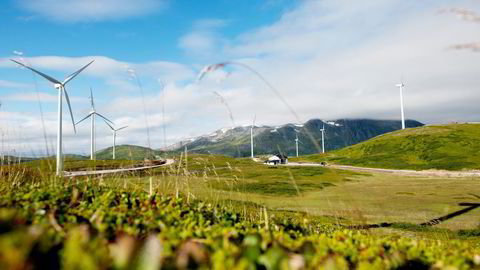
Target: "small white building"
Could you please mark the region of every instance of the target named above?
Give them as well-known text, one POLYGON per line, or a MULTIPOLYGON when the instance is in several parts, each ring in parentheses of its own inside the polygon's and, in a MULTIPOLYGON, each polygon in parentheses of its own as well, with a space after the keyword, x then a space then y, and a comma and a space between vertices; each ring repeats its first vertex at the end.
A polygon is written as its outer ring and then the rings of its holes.
POLYGON ((275 165, 280 164, 287 164, 288 162, 288 157, 284 155, 280 155, 280 154, 278 155, 274 155, 268 158, 265 162, 267 164, 271 164, 275 165))

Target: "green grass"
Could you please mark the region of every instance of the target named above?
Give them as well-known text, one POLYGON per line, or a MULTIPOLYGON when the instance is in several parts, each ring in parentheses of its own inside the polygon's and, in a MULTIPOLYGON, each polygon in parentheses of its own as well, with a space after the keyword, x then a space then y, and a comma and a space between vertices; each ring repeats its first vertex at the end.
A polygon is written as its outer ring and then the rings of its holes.
MULTIPOLYGON (((267 166, 250 160, 208 155, 188 155, 188 160, 177 158, 177 163, 170 166, 153 169, 134 176, 123 174, 101 177, 53 178, 51 172, 38 169, 40 165, 48 167, 45 163, 25 163, 20 166, 2 166, 0 171, 6 175, 0 183, 0 269, 24 269, 40 265, 49 269, 143 269, 141 265, 159 265, 168 269, 177 268, 286 269, 295 257, 309 269, 326 268, 353 268, 378 269, 452 266, 466 269, 480 266, 480 208, 433 227, 418 226, 422 222, 462 209, 457 204, 463 202, 478 202, 480 183, 478 178, 453 179, 411 177, 377 173, 358 173, 321 167, 301 167, 267 166), (349 226, 383 222, 394 223, 388 228, 361 230, 345 229, 349 226)), ((69 161, 71 168, 87 167, 96 164, 89 161, 69 161)), ((129 161, 116 161, 118 166, 129 161)))
MULTIPOLYGON (((464 202, 478 202, 476 195, 480 195, 480 178, 465 178, 461 179, 434 177, 417 177, 396 175, 383 173, 359 173, 348 171, 331 169, 327 167, 302 167, 268 166, 256 163, 247 158, 237 159, 223 156, 205 155, 189 155, 188 162, 177 162, 173 166, 152 170, 147 175, 123 178, 106 178, 105 183, 114 187, 127 185, 148 190, 150 177, 155 188, 173 193, 177 190, 185 192, 196 198, 216 203, 230 201, 266 206, 274 211, 285 211, 304 212, 311 216, 324 219, 330 223, 351 224, 365 224, 386 222, 419 224, 461 209, 458 204, 464 202)), ((456 231, 480 228, 480 208, 442 223, 438 227, 456 231)), ((436 233, 431 237, 439 237, 436 233)))
MULTIPOLYGON (((116 159, 123 160, 144 160, 145 158, 150 159, 156 159, 156 156, 162 156, 163 152, 151 149, 147 147, 138 146, 134 145, 119 145, 115 147, 116 153, 116 159)), ((96 158, 99 160, 108 160, 112 159, 112 147, 107 148, 96 152, 96 158)))
POLYGON ((358 166, 380 168, 423 170, 430 169, 459 170, 466 169, 480 169, 480 128, 480 124, 450 124, 446 125, 438 125, 426 126, 397 131, 379 136, 367 141, 342 149, 325 154, 317 154, 290 159, 291 161, 308 162, 320 162, 325 161, 329 163, 358 166))
MULTIPOLYGON (((108 188, 98 180, 92 179, 87 183, 50 183, 46 185, 24 185, 19 188, 0 193, 0 269, 120 269, 251 269, 392 269, 415 268, 425 269, 442 267, 464 269, 480 267, 479 250, 470 241, 415 239, 398 235, 385 235, 373 234, 367 231, 349 230, 339 227, 325 225, 303 214, 289 211, 272 211, 253 204, 248 205, 255 210, 245 215, 226 205, 213 204, 205 201, 190 199, 182 194, 177 198, 157 189, 150 194, 140 189, 108 188)), ((421 229, 407 224, 398 226, 412 231, 421 229)), ((469 231, 464 233, 464 239, 477 232, 469 231)))
MULTIPOLYGON (((319 190, 333 186, 340 182, 347 181, 351 177, 363 174, 347 171, 335 171, 320 167, 300 167, 268 166, 264 164, 257 163, 248 158, 233 158, 225 156, 193 154, 195 155, 189 155, 187 163, 184 161, 179 165, 188 169, 189 176, 193 178, 208 178, 209 188, 228 191, 235 190, 247 193, 254 193, 268 195, 296 195, 319 190)), ((176 174, 174 168, 169 174, 176 174)), ((164 169, 158 169, 157 171, 166 170, 164 169)))
MULTIPOLYGON (((64 171, 69 171, 99 170, 121 168, 128 167, 132 167, 138 165, 143 164, 143 161, 135 160, 100 160, 78 159, 66 159, 64 162, 64 171)), ((54 158, 48 158, 44 159, 40 159, 23 163, 4 166, 5 167, 16 167, 21 168, 25 167, 37 170, 40 173, 50 173, 55 172, 56 162, 54 158)))

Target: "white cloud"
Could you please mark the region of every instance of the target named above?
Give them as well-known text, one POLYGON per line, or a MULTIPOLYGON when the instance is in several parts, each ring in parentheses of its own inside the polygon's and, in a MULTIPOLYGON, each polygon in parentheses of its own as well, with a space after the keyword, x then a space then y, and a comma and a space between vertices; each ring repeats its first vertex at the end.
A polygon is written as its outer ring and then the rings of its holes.
POLYGON ((23 0, 18 3, 20 7, 34 14, 50 20, 64 22, 81 22, 98 21, 113 20, 139 16, 153 13, 165 8, 166 2, 162 0, 71 0, 67 1, 61 0, 23 0))
POLYGON ((0 96, 0 99, 4 100, 15 101, 31 101, 52 102, 56 102, 58 98, 54 95, 43 93, 38 93, 38 97, 35 92, 31 92, 25 93, 27 92, 24 92, 20 93, 16 93, 8 95, 0 96))
MULTIPOLYGON (((296 9, 287 13, 276 23, 242 35, 225 50, 226 56, 232 58, 257 57, 257 61, 249 63, 270 81, 292 105, 304 120, 314 117, 330 118, 357 117, 388 118, 398 119, 398 91, 394 86, 403 74, 407 82, 406 95, 407 117, 430 123, 479 119, 475 106, 480 100, 478 93, 478 75, 474 71, 479 69, 480 62, 471 60, 480 56, 466 51, 458 52, 446 49, 452 44, 469 40, 478 33, 479 25, 458 20, 454 16, 439 15, 437 10, 453 1, 427 2, 420 4, 416 1, 358 1, 307 1, 296 9)), ((235 67, 234 74, 230 76, 228 85, 242 86, 257 89, 267 89, 251 74, 246 74, 235 67)), ((268 121, 275 121, 275 96, 265 97, 263 106, 272 110, 268 121)), ((244 111, 251 111, 253 107, 244 102, 244 111)), ((233 101, 231 106, 238 111, 241 105, 233 101)), ((288 119, 283 121, 295 121, 288 113, 288 119)), ((277 105, 282 108, 285 116, 285 106, 277 105)))
MULTIPOLYGON (((58 95, 49 94, 42 92, 37 93, 35 92, 22 92, 20 93, 14 93, 6 95, 0 96, 1 101, 2 100, 9 101, 14 101, 35 102, 57 102, 58 97, 56 96, 58 95)), ((88 101, 87 98, 79 97, 69 97, 72 102, 80 102, 85 103, 88 101)))
MULTIPOLYGON (((62 80, 67 76, 93 60, 96 61, 81 73, 104 79, 115 79, 127 77, 127 67, 133 68, 140 76, 150 76, 160 78, 169 81, 181 81, 191 78, 195 75, 192 70, 187 66, 173 62, 161 61, 154 61, 143 63, 131 63, 114 59, 108 57, 102 56, 69 57, 57 56, 41 56, 37 57, 31 57, 25 58, 32 67, 46 73, 51 74, 44 70, 52 70, 56 72, 64 72, 60 75, 55 74, 51 76, 58 76, 57 79, 62 80)), ((10 58, 0 58, 0 68, 11 68, 18 67, 18 65, 10 61, 10 58)))
POLYGON ((190 56, 199 57, 206 59, 211 59, 215 53, 218 53, 218 49, 225 45, 226 41, 218 32, 218 30, 228 25, 229 22, 227 20, 217 19, 203 19, 194 22, 192 26, 192 30, 188 33, 182 36, 178 41, 179 47, 185 50, 186 54, 190 56))
MULTIPOLYGON (((480 9, 480 4, 468 1, 425 1, 421 3, 412 0, 368 1, 355 2, 344 0, 303 1, 296 9, 287 12, 275 23, 250 31, 230 40, 223 38, 219 32, 225 22, 213 20, 193 23, 192 31, 179 40, 179 45, 192 52, 205 53, 210 61, 235 59, 254 68, 268 80, 292 106, 304 121, 313 118, 333 119, 366 117, 380 119, 399 119, 400 112, 398 90, 395 86, 402 76, 406 83, 405 93, 406 117, 428 123, 459 121, 476 121, 480 120, 478 86, 479 54, 466 50, 450 50, 448 46, 477 41, 479 24, 463 21, 450 14, 438 14, 439 9, 453 5, 462 5, 475 10, 480 9)), ((117 125, 129 125, 119 138, 119 143, 147 144, 144 109, 148 118, 152 147, 163 147, 163 124, 162 105, 165 101, 167 140, 172 143, 179 139, 208 133, 218 128, 230 126, 231 122, 225 107, 212 92, 217 91, 226 99, 237 125, 250 124, 255 113, 259 124, 282 124, 296 121, 285 106, 263 82, 246 69, 235 67, 209 75, 198 84, 189 84, 196 77, 192 67, 176 63, 159 61, 132 63, 100 56, 80 57, 76 58, 46 56, 28 59, 34 67, 69 74, 92 59, 97 61, 84 73, 104 83, 104 99, 98 101, 101 113, 113 119, 117 125), (126 65, 136 70, 145 90, 145 109, 134 80, 127 79, 126 65), (156 81, 159 77, 167 82, 165 100, 156 81), (219 75, 224 79, 215 83, 219 75)), ((69 151, 85 151, 88 147, 88 127, 81 127, 75 136, 67 129, 65 144, 69 151)), ((17 129, 25 134, 15 138, 42 138, 37 115, 31 114, 27 122, 37 123, 36 128, 26 129, 22 123, 17 129)), ((98 149, 110 146, 111 134, 107 127, 98 125, 98 149)), ((15 67, 6 59, 0 59, 0 67, 15 67)), ((54 112, 47 120, 55 123, 54 112)), ((23 115, 16 115, 21 123, 23 115)))
POLYGON ((3 80, 0 79, 0 87, 3 88, 23 88, 32 87, 28 84, 15 82, 11 81, 3 80))

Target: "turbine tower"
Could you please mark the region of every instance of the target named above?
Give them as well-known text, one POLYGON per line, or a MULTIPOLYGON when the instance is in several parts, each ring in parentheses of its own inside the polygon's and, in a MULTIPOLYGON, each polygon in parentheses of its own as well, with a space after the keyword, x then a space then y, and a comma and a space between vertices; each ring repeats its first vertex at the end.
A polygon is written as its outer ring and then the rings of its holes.
POLYGON ((299 131, 295 129, 295 133, 296 137, 295 139, 296 149, 296 157, 300 156, 299 155, 298 142, 299 142, 298 135, 298 133, 299 131))
POLYGON ((323 123, 323 128, 320 130, 322 135, 322 153, 325 153, 325 146, 324 141, 325 127, 323 123))
POLYGON ((104 119, 104 121, 108 124, 109 121, 112 125, 114 123, 96 111, 95 108, 93 95, 92 88, 90 88, 91 96, 90 94, 91 107, 91 111, 81 120, 74 125, 77 125, 88 118, 91 117, 91 146, 90 148, 91 152, 90 159, 93 160, 95 159, 95 144, 96 146, 95 139, 95 116, 99 116, 104 119))
POLYGON ((405 129, 404 109, 403 98, 403 89, 405 86, 403 82, 400 83, 395 85, 397 86, 395 87, 399 87, 400 93, 400 97, 401 113, 402 129, 405 129))
POLYGON ((70 75, 62 82, 59 81, 54 78, 23 64, 12 59, 9 60, 16 63, 36 73, 54 84, 54 88, 58 90, 58 113, 57 140, 56 163, 56 175, 60 177, 63 173, 63 162, 62 139, 62 109, 63 93, 65 93, 65 98, 68 105, 73 127, 75 134, 76 132, 75 123, 72 110, 71 109, 70 101, 65 87, 67 83, 73 79, 92 63, 95 61, 93 60, 75 72, 70 75))
POLYGON ((253 148, 254 148, 253 143, 253 129, 255 124, 256 116, 255 114, 254 117, 250 131, 250 135, 251 151, 251 158, 254 159, 254 155, 253 148))
POLYGON ((109 126, 113 133, 113 144, 112 155, 112 159, 116 159, 115 153, 116 143, 116 132, 123 129, 127 128, 129 126, 124 126, 117 129, 116 129, 106 121, 104 120, 107 125, 109 126))

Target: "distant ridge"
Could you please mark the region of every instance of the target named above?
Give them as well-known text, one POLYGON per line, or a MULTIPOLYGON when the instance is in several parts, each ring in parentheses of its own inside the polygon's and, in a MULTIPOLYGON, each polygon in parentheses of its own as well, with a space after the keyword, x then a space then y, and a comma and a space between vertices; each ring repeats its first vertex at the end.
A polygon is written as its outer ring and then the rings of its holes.
MULTIPOLYGON (((382 134, 397 130, 401 128, 401 122, 393 120, 353 119, 343 119, 326 121, 318 119, 312 119, 303 124, 303 128, 293 124, 286 124, 278 127, 270 126, 255 126, 254 131, 254 155, 271 154, 281 152, 293 157, 295 153, 295 128, 299 131, 298 135, 299 139, 299 151, 300 155, 310 154, 320 152, 307 134, 308 130, 319 146, 321 143, 321 134, 320 130, 324 124, 326 131, 325 145, 327 151, 333 150, 349 146, 369 139, 382 134)), ((218 130, 213 133, 182 141, 162 150, 173 151, 181 151, 186 144, 189 152, 218 154, 236 157, 243 157, 250 156, 250 126, 242 126, 244 127, 227 128, 218 130)), ((406 120, 406 127, 414 127, 423 126, 423 124, 414 120, 406 120)))

